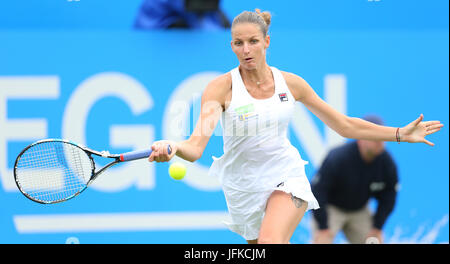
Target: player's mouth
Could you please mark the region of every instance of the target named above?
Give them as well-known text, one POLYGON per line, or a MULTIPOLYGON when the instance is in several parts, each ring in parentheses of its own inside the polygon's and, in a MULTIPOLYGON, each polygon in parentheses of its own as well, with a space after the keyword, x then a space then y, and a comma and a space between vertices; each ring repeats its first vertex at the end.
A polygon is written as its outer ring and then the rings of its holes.
POLYGON ((251 62, 255 60, 252 58, 245 58, 246 63, 247 62, 251 62))

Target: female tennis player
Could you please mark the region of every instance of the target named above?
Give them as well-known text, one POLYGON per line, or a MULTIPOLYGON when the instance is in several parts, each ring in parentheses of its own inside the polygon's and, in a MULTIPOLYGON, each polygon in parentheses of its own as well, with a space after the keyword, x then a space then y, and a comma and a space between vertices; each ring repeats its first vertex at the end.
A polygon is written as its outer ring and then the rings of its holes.
POLYGON ((209 171, 211 175, 218 176, 222 185, 232 223, 227 223, 230 229, 244 237, 248 243, 288 243, 294 231, 307 210, 320 208, 312 192, 303 167, 307 162, 302 159, 297 149, 293 147, 287 138, 288 124, 292 116, 295 101, 301 102, 328 126, 345 138, 386 141, 421 142, 434 146, 424 137, 440 130, 443 125, 438 121, 423 122, 423 114, 406 126, 401 128, 382 126, 356 118, 346 116, 335 110, 320 98, 305 80, 294 74, 282 71, 268 65, 266 61, 266 52, 270 43, 270 37, 267 33, 271 20, 270 12, 242 12, 233 21, 231 31, 232 38, 231 47, 239 62, 239 66, 211 81, 204 90, 201 100, 201 114, 192 135, 186 141, 176 142, 165 140, 157 141, 152 146, 153 152, 149 157, 150 162, 167 162, 175 155, 192 162, 200 158, 220 118, 223 129, 224 153, 222 157, 215 159, 209 171), (167 153, 168 144, 172 147, 172 154, 167 153))

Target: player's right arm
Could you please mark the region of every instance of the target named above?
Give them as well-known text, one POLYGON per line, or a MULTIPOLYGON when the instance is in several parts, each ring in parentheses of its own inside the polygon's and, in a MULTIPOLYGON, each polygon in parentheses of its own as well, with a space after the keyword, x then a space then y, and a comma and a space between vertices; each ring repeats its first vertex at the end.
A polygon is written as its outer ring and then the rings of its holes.
POLYGON ((152 146, 153 152, 149 157, 149 161, 163 162, 168 161, 176 154, 178 156, 188 161, 193 162, 197 160, 201 157, 208 142, 215 129, 223 111, 227 108, 227 102, 231 102, 231 75, 228 73, 218 77, 209 83, 203 92, 201 99, 201 112, 195 128, 193 132, 187 140, 178 142, 167 140, 156 141, 152 146), (167 146, 170 145, 172 149, 170 156, 167 152, 167 146))

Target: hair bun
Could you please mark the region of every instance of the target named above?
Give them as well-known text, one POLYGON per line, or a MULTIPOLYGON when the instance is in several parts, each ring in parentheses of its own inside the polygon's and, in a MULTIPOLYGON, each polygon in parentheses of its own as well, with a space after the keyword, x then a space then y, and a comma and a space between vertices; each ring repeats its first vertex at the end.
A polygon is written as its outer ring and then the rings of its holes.
POLYGON ((265 22, 267 26, 269 26, 271 22, 271 16, 270 12, 266 11, 262 12, 261 11, 260 9, 255 9, 255 11, 258 15, 262 17, 265 22))

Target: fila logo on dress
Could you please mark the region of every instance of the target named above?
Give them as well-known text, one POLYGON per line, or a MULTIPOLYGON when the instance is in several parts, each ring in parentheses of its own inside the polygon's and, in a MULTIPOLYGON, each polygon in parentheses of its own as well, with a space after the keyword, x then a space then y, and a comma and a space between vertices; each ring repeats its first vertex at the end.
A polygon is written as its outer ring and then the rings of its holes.
POLYGON ((288 98, 286 93, 280 93, 279 96, 281 102, 285 102, 288 101, 288 98))

